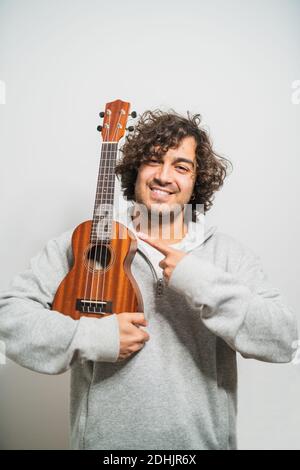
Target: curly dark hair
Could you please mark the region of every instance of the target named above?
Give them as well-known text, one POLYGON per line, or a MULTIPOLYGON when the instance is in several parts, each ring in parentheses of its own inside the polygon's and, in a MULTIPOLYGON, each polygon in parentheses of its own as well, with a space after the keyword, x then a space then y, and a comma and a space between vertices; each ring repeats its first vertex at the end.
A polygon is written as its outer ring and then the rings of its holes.
POLYGON ((193 205, 203 204, 204 212, 208 211, 212 205, 213 195, 223 184, 229 168, 233 166, 229 160, 216 154, 212 148, 212 144, 207 131, 200 127, 201 119, 201 114, 190 115, 187 111, 187 119, 174 111, 164 112, 160 110, 148 111, 142 114, 133 132, 126 136, 125 142, 121 150, 123 156, 116 166, 115 172, 117 176, 121 178, 121 186, 126 200, 135 200, 135 183, 140 165, 154 155, 160 159, 171 148, 177 148, 184 137, 193 136, 196 142, 196 177, 193 192, 190 201, 193 205))

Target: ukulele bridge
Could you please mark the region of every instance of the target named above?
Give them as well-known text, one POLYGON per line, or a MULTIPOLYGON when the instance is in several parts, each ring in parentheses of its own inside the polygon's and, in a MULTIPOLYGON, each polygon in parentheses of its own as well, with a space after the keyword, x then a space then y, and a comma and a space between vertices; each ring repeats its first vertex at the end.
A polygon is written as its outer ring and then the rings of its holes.
POLYGON ((77 299, 76 302, 76 310, 82 312, 82 313, 93 314, 112 313, 112 301, 102 301, 86 299, 77 299))

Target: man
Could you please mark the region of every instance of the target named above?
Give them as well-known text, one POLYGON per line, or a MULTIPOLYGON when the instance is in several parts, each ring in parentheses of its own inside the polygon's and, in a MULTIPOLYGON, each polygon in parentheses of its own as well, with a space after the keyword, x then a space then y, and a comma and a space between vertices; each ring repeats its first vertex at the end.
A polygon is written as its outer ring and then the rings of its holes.
POLYGON ((145 112, 123 147, 123 156, 115 172, 120 177, 124 194, 133 204, 129 209, 130 218, 125 220, 138 237, 138 249, 132 264, 132 271, 143 296, 145 312, 113 314, 101 319, 83 317, 77 321, 49 309, 57 287, 72 265, 71 232, 49 241, 45 249, 32 260, 30 268, 14 279, 8 292, 3 293, 0 302, 0 331, 9 357, 25 367, 48 374, 58 374, 71 367, 71 446, 75 449, 236 449, 236 398, 237 392, 236 351, 244 357, 270 362, 289 362, 292 358, 292 343, 297 337, 296 320, 276 289, 268 284, 257 257, 252 251, 228 235, 218 232, 215 227, 205 230, 202 215, 196 209, 199 203, 206 211, 211 207, 214 192, 222 186, 229 163, 214 153, 207 133, 200 126, 199 116, 184 118, 176 113, 145 112))

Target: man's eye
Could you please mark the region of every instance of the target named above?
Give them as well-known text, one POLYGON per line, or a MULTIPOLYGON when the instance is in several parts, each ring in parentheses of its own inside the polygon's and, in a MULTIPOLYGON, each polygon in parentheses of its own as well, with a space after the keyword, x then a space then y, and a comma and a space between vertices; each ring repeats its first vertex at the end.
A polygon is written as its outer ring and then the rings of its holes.
POLYGON ((177 165, 177 168, 186 172, 188 171, 188 168, 184 167, 179 165, 178 167, 177 165))
POLYGON ((156 159, 154 158, 153 158, 152 158, 148 160, 148 163, 155 163, 153 164, 158 163, 160 162, 156 159))

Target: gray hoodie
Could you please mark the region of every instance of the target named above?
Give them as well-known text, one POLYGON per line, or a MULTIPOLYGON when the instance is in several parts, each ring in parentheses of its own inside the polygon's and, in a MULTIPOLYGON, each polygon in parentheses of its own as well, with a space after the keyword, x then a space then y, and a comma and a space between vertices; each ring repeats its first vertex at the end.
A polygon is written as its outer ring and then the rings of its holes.
POLYGON ((132 271, 141 290, 150 338, 143 348, 124 361, 117 362, 120 340, 116 313, 100 319, 83 317, 77 321, 50 309, 57 287, 72 265, 71 230, 49 241, 43 250, 32 259, 29 268, 15 277, 7 291, 0 295, 0 339, 5 342, 7 355, 19 364, 32 370, 48 374, 59 374, 71 368, 71 403, 70 407, 71 449, 162 449, 236 449, 237 376, 236 351, 246 358, 254 358, 262 361, 282 363, 291 361, 293 353, 292 343, 297 339, 296 319, 276 288, 270 285, 261 267, 260 259, 247 247, 213 227, 206 230, 202 221, 198 218, 196 223, 190 221, 187 235, 180 243, 172 246, 187 253, 175 267, 168 285, 164 283, 158 263, 164 256, 140 239, 132 265, 132 271))

